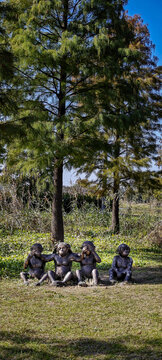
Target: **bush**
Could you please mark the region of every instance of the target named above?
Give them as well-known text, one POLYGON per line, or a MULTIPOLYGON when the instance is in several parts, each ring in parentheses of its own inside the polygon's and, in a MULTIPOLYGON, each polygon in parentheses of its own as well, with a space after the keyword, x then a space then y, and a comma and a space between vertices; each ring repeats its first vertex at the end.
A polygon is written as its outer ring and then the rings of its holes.
POLYGON ((154 228, 146 237, 150 243, 151 245, 155 245, 159 247, 160 248, 162 248, 162 221, 158 222, 154 225, 154 228))

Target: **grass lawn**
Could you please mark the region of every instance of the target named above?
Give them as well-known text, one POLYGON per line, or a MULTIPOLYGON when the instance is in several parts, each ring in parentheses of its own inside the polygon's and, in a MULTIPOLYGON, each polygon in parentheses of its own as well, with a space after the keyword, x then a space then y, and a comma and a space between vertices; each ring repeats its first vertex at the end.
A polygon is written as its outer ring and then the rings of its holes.
MULTIPOLYGON (((143 218, 129 217, 128 230, 117 236, 109 232, 105 224, 97 221, 97 214, 94 223, 87 225, 88 220, 83 224, 80 219, 76 220, 71 218, 66 224, 65 241, 70 243, 73 251, 79 251, 81 245, 84 240, 92 240, 96 246, 96 250, 103 261, 98 267, 103 283, 97 287, 78 288, 77 286, 68 286, 64 288, 54 288, 46 282, 40 287, 34 287, 35 281, 31 281, 29 286, 24 286, 19 277, 19 272, 22 271, 23 262, 33 243, 40 242, 44 248, 44 253, 51 253, 50 234, 21 231, 17 231, 12 234, 1 232, 0 265, 0 360, 87 360, 158 360, 162 359, 161 347, 162 343, 160 335, 160 322, 161 300, 160 296, 162 273, 160 249, 152 244, 144 237, 148 226, 143 218), (128 285, 117 284, 111 287, 108 280, 108 271, 117 247, 123 241, 131 247, 131 254, 134 262, 133 269, 133 283, 128 285), (134 233, 131 229, 132 224, 135 224, 134 233), (145 229, 142 228, 141 223, 145 224, 145 229)), ((49 263, 47 268, 53 268, 53 264, 49 263)), ((74 264, 73 270, 79 265, 74 264)), ((91 217, 94 221, 94 212, 91 217)), ((151 226, 151 221, 147 222, 151 226)))
POLYGON ((160 344, 160 268, 152 268, 142 268, 134 269, 134 278, 136 283, 125 285, 118 284, 112 287, 108 283, 107 272, 100 271, 104 285, 96 287, 79 288, 75 286, 60 288, 53 288, 46 283, 37 289, 32 281, 26 288, 19 279, 1 279, 1 303, 0 360, 27 360, 78 359, 97 359, 132 360, 136 359, 143 360, 158 360, 162 359, 160 344))

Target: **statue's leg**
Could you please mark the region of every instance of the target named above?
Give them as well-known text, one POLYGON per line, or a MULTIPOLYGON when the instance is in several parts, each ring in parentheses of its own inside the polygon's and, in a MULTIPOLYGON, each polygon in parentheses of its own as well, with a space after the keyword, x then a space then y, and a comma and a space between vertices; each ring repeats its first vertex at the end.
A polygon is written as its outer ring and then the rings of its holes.
POLYGON ((116 281, 116 272, 111 268, 110 267, 109 274, 109 281, 112 283, 110 284, 114 284, 116 281))
POLYGON ((58 281, 56 281, 56 275, 54 271, 50 270, 49 270, 47 274, 48 274, 48 278, 50 279, 52 287, 53 286, 58 286, 58 281))
POLYGON ((125 277, 125 273, 126 275, 125 271, 118 271, 117 276, 117 280, 122 281, 124 281, 125 277))
POLYGON ((20 275, 21 279, 25 282, 23 283, 27 285, 29 284, 28 281, 28 276, 29 274, 25 272, 21 272, 20 275))
POLYGON ((39 286, 40 286, 41 282, 42 284, 44 280, 45 281, 48 277, 48 273, 47 273, 43 274, 43 275, 39 281, 34 285, 39 286))
POLYGON ((59 286, 65 286, 68 281, 72 280, 73 276, 72 272, 70 271, 64 276, 63 280, 54 280, 52 283, 52 285, 59 286))
POLYGON ((93 285, 96 286, 98 285, 99 279, 99 274, 97 269, 93 269, 92 272, 93 285))
POLYGON ((82 271, 80 270, 76 270, 76 274, 78 281, 78 286, 82 286, 86 287, 87 285, 83 280, 82 271))
POLYGON ((73 276, 72 272, 70 270, 65 276, 62 281, 63 285, 64 284, 69 281, 72 280, 73 276))
POLYGON ((130 281, 132 276, 132 272, 129 270, 126 271, 126 272, 124 281, 127 282, 129 282, 130 281))

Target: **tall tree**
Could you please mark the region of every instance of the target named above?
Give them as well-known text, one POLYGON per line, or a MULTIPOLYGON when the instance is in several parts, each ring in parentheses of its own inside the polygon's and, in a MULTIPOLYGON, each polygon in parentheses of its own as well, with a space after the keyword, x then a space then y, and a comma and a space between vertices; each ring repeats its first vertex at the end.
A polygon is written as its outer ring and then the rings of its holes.
POLYGON ((12 88, 12 84, 14 73, 14 68, 13 66, 14 62, 14 58, 13 54, 9 45, 9 41, 5 30, 2 25, 3 19, 9 11, 12 12, 12 7, 6 7, 0 2, 0 160, 2 160, 4 156, 5 152, 5 142, 9 140, 12 134, 14 128, 13 123, 6 127, 5 120, 13 111, 16 111, 16 103, 14 100, 14 96, 12 88))
POLYGON ((153 46, 150 40, 148 29, 139 16, 127 17, 128 24, 134 33, 134 37, 130 43, 129 48, 133 51, 123 60, 119 59, 119 72, 114 77, 111 82, 109 78, 105 75, 103 79, 105 86, 102 91, 98 91, 98 98, 101 108, 100 122, 98 128, 94 134, 96 141, 96 151, 91 154, 91 158, 87 157, 87 163, 82 166, 82 170, 89 174, 96 170, 99 193, 103 195, 107 193, 111 190, 113 194, 112 221, 112 230, 119 233, 119 200, 120 188, 128 186, 132 178, 135 184, 140 183, 143 176, 148 181, 154 183, 153 174, 149 169, 153 160, 155 160, 157 155, 157 133, 159 128, 160 108, 160 72, 156 65, 156 58, 152 57, 153 46), (108 92, 104 92, 107 85, 108 92), (146 167, 146 172, 143 171, 146 167))
POLYGON ((94 90, 96 86, 94 79, 97 73, 104 70, 100 65, 100 57, 105 58, 109 64, 109 73, 115 73, 116 69, 114 56, 119 56, 118 48, 126 47, 122 40, 126 27, 123 15, 123 5, 125 1, 111 0, 37 0, 9 0, 4 2, 11 4, 15 7, 15 19, 4 22, 10 37, 12 49, 17 59, 17 70, 19 74, 19 89, 21 89, 22 98, 19 107, 18 116, 13 118, 20 122, 20 126, 28 130, 26 140, 22 139, 16 140, 13 146, 18 155, 24 148, 23 157, 19 155, 19 160, 29 160, 35 168, 34 156, 42 162, 44 158, 52 164, 54 191, 52 209, 52 242, 63 241, 64 237, 62 210, 62 183, 63 165, 73 153, 77 136, 88 131, 92 124, 90 119, 94 118, 98 111, 98 104, 94 100, 94 107, 90 106, 95 98, 94 90))

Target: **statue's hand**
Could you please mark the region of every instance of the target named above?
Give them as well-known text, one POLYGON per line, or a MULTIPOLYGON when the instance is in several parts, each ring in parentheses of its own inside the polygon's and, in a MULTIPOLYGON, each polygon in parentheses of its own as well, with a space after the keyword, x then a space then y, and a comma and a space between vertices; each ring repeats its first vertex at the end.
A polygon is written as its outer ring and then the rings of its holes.
POLYGON ((88 246, 88 250, 91 250, 89 251, 94 252, 94 247, 88 244, 87 248, 88 246))
POLYGON ((24 262, 24 268, 25 270, 28 266, 28 261, 24 262))

